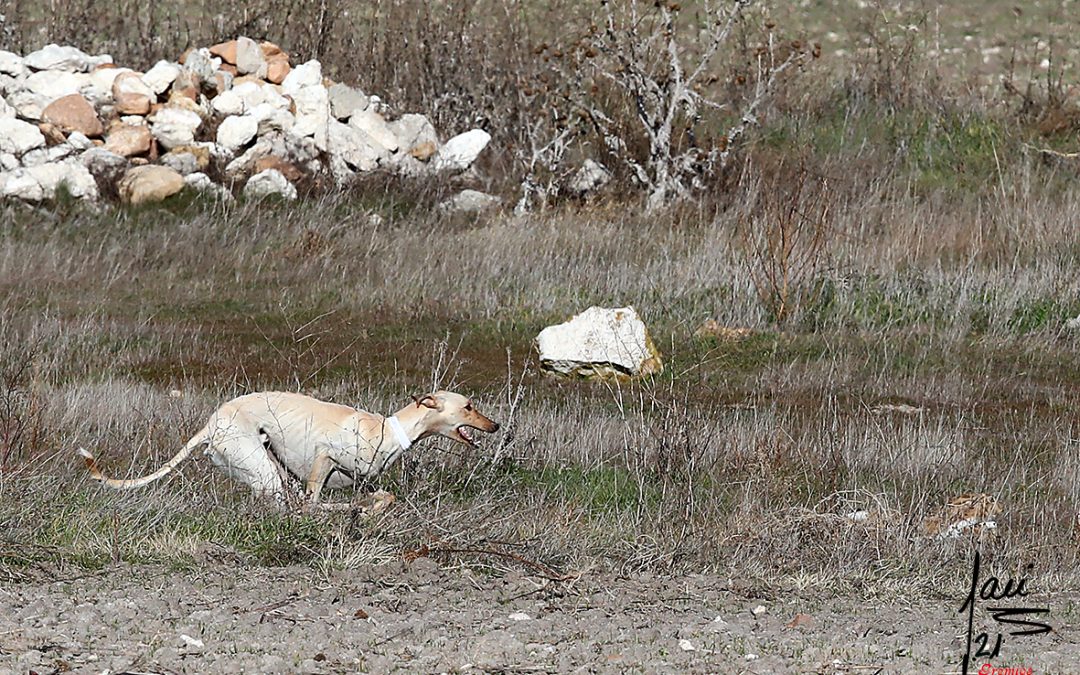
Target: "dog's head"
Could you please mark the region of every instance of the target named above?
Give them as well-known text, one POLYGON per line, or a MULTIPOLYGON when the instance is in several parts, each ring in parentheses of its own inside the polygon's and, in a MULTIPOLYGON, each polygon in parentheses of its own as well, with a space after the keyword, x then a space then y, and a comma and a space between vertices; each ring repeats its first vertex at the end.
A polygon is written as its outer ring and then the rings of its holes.
POLYGON ((471 446, 476 446, 469 429, 474 429, 488 433, 493 433, 499 429, 499 425, 479 412, 468 397, 452 392, 439 391, 423 396, 414 396, 417 408, 426 408, 425 421, 430 433, 437 433, 458 442, 471 446))

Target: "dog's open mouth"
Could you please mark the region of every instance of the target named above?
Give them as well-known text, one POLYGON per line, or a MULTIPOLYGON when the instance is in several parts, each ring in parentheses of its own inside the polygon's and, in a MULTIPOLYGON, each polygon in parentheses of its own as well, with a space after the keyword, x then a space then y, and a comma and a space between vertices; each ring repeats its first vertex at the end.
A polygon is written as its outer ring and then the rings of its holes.
POLYGON ((456 428, 457 435, 466 443, 471 446, 476 446, 475 441, 469 430, 468 425, 461 425, 456 428))

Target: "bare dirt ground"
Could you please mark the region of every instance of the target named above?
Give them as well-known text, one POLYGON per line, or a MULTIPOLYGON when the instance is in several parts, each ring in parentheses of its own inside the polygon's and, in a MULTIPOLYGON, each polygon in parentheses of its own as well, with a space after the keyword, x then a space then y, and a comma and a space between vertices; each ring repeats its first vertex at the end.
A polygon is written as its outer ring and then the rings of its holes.
MULTIPOLYGON (((259 568, 218 565, 194 571, 170 571, 149 567, 121 567, 68 580, 0 587, 0 673, 150 673, 537 672, 666 672, 827 673, 958 672, 966 625, 956 600, 944 596, 883 603, 868 599, 809 593, 787 596, 745 588, 736 580, 694 575, 677 578, 588 575, 563 583, 513 573, 492 576, 425 559, 321 576, 308 568, 259 568)), ((1030 666, 1036 673, 1075 673, 1080 662, 1080 625, 1075 594, 1026 598, 1028 604, 1049 607, 1054 633, 1036 637, 1006 637, 995 666, 1030 666)), ((984 617, 976 614, 976 632, 984 617)))

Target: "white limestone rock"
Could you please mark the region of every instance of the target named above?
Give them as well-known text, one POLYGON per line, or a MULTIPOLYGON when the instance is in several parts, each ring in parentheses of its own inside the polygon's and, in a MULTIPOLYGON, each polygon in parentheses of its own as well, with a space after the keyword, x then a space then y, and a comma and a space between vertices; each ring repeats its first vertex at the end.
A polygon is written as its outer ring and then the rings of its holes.
POLYGON ((281 85, 283 93, 293 95, 301 89, 312 86, 322 85, 322 75, 320 62, 316 60, 312 60, 302 64, 295 66, 283 80, 281 85))
POLYGON ((234 199, 232 193, 224 186, 215 183, 204 173, 197 172, 188 174, 184 177, 184 181, 187 186, 199 192, 224 201, 230 201, 234 199))
POLYGON ((389 154, 396 152, 400 146, 400 142, 390 126, 381 115, 371 110, 355 111, 349 120, 349 126, 361 130, 374 140, 389 154))
POLYGON ((502 202, 499 198, 476 190, 466 189, 441 203, 439 209, 451 213, 474 214, 499 207, 502 202))
POLYGON ((45 145, 45 138, 36 125, 18 119, 2 118, 0 122, 0 152, 9 153, 20 157, 27 152, 45 145))
POLYGON ((154 94, 159 95, 165 92, 179 75, 181 71, 181 65, 164 60, 160 60, 143 75, 141 79, 154 94))
POLYGON ((369 98, 359 89, 340 83, 334 83, 327 89, 332 113, 335 118, 343 121, 349 119, 354 113, 368 110, 370 103, 369 98))
MULTIPOLYGON (((328 131, 328 151, 332 157, 340 159, 352 170, 364 172, 373 170, 388 157, 384 150, 363 132, 336 120, 330 120, 328 131)), ((342 171, 339 165, 337 169, 332 165, 332 171, 339 182, 350 176, 351 172, 342 171)))
POLYGON ((216 137, 218 145, 234 153, 248 144, 255 138, 259 128, 259 119, 249 115, 241 115, 226 117, 218 127, 216 137))
POLYGON ((54 44, 50 44, 25 56, 23 60, 24 65, 32 69, 40 71, 48 70, 84 73, 99 65, 113 62, 110 55, 91 56, 72 46, 61 46, 54 44))
POLYGON ((92 86, 92 79, 88 74, 59 71, 42 71, 34 73, 23 80, 21 84, 22 88, 44 99, 46 104, 64 96, 81 93, 82 88, 92 86))
POLYGON ((49 101, 42 97, 26 90, 18 90, 8 94, 5 97, 9 105, 15 109, 17 116, 25 120, 31 120, 36 121, 41 119, 43 112, 49 101))
POLYGON ((271 195, 275 195, 287 200, 295 200, 297 196, 296 188, 284 176, 281 172, 275 169, 268 169, 252 176, 244 186, 243 191, 245 198, 252 199, 261 199, 271 195))
POLYGON ((148 118, 151 124, 151 132, 161 145, 167 149, 193 143, 195 133, 202 123, 201 117, 196 113, 190 110, 174 107, 166 107, 159 110, 148 118))
POLYGON ((246 115, 256 120, 257 126, 257 134, 261 136, 273 132, 282 132, 289 131, 295 123, 295 118, 288 110, 277 107, 271 103, 260 103, 247 111, 246 115))
POLYGON ((396 137, 400 145, 400 149, 407 152, 424 144, 431 143, 433 148, 437 150, 439 146, 439 141, 437 133, 434 127, 425 115, 410 113, 402 116, 398 119, 388 123, 389 129, 396 137))
POLYGON ((536 338, 535 345, 539 353, 541 370, 548 374, 565 377, 615 379, 645 376, 661 372, 663 367, 660 353, 655 346, 646 328, 633 307, 613 308, 592 307, 573 317, 570 321, 545 328, 536 338))
POLYGON ((320 84, 301 88, 292 94, 295 107, 295 121, 290 133, 299 136, 313 138, 317 147, 321 150, 327 150, 327 136, 330 117, 329 101, 326 88, 320 84))
POLYGON ((38 201, 54 198, 59 187, 64 186, 72 197, 96 200, 98 196, 97 184, 90 172, 79 161, 68 161, 38 165, 26 168, 20 168, 0 174, 0 196, 17 198, 29 201, 38 201))
POLYGON ((7 51, 0 50, 0 74, 9 75, 13 77, 18 78, 25 76, 29 71, 22 57, 17 54, 7 51))
POLYGON ((265 78, 267 74, 267 64, 260 45, 252 39, 245 37, 238 37, 236 43, 236 68, 240 75, 250 74, 260 78, 265 78))
POLYGON ((439 150, 434 159, 436 169, 443 171, 462 171, 470 167, 480 153, 490 141, 491 135, 480 129, 474 129, 449 139, 439 150))

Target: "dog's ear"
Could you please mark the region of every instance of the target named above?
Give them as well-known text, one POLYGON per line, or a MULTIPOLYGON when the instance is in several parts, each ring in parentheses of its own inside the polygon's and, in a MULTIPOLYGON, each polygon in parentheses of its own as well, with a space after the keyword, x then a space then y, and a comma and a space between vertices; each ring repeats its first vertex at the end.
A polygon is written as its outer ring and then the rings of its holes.
POLYGON ((431 393, 420 397, 413 395, 412 397, 418 407, 424 406, 433 409, 439 410, 440 406, 438 401, 431 393))

